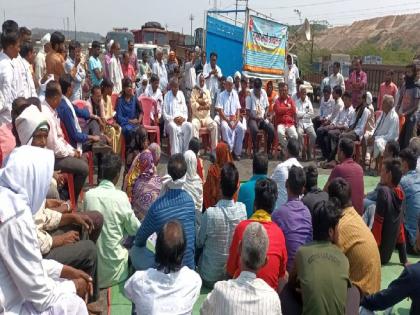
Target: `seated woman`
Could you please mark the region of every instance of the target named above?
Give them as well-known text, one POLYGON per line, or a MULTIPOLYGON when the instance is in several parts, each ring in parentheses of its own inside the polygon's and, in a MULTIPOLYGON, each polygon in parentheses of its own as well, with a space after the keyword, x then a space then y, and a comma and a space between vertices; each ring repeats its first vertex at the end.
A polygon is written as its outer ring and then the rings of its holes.
POLYGON ((143 220, 150 206, 156 199, 159 195, 162 183, 161 178, 157 173, 156 166, 158 164, 160 157, 160 147, 156 144, 152 144, 148 149, 148 143, 147 132, 144 127, 140 126, 136 135, 136 141, 138 144, 139 153, 134 160, 125 178, 125 189, 129 198, 131 199, 131 204, 138 220, 143 220), (150 149, 154 151, 153 153, 150 149))
MULTIPOLYGON (((203 195, 204 209, 211 207, 216 205, 220 198, 220 178, 221 170, 225 163, 233 161, 229 148, 227 144, 223 142, 219 142, 216 148, 216 160, 209 168, 207 173, 207 177, 203 189, 203 195)), ((236 202, 238 196, 236 192, 233 198, 236 202)))
POLYGON ((127 165, 131 165, 132 159, 133 159, 132 154, 135 149, 134 136, 138 127, 142 124, 143 111, 141 105, 136 98, 134 92, 134 83, 128 78, 124 78, 122 81, 122 90, 120 95, 118 98, 116 108, 116 117, 117 123, 121 126, 122 132, 125 138, 126 148, 126 154, 127 158, 126 161, 127 165))
POLYGON ((203 204, 203 183, 200 177, 197 173, 197 159, 196 154, 191 150, 189 150, 184 153, 184 157, 187 165, 186 181, 184 185, 184 189, 190 194, 193 200, 195 205, 196 215, 196 227, 197 229, 201 222, 201 216, 203 204))
POLYGON ((115 153, 119 154, 121 149, 121 127, 115 122, 114 115, 115 115, 111 97, 113 89, 113 85, 112 81, 107 78, 104 78, 101 84, 102 99, 101 104, 101 110, 100 117, 104 122, 106 126, 105 127, 104 134, 108 136, 111 140, 111 145, 114 152, 115 153))

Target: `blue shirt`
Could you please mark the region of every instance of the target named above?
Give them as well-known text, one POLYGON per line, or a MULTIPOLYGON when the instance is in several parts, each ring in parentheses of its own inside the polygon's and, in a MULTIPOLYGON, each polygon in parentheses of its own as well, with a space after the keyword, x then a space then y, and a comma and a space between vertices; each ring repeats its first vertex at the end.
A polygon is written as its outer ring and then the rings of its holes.
POLYGON ((134 95, 128 102, 123 96, 119 96, 117 100, 116 111, 116 122, 120 125, 125 136, 127 137, 131 131, 135 130, 136 126, 130 123, 129 120, 134 119, 138 119, 140 114, 142 110, 139 106, 137 100, 134 95))
POLYGON ((94 86, 100 86, 101 82, 102 84, 102 79, 99 79, 96 75, 94 71, 96 69, 98 69, 100 72, 102 69, 102 64, 98 57, 96 58, 92 56, 89 58, 89 62, 88 66, 92 84, 94 86))
MULTIPOLYGON (((64 97, 63 97, 59 105, 56 110, 59 117, 61 121, 64 125, 66 129, 69 139, 70 144, 75 148, 77 148, 77 143, 81 143, 81 144, 85 143, 88 139, 88 135, 84 133, 77 130, 76 123, 73 114, 71 110, 68 106, 64 97)), ((80 109, 72 104, 76 114, 76 116, 87 120, 90 118, 90 112, 86 109, 80 109)))
POLYGON ((404 215, 404 225, 409 235, 410 243, 413 247, 416 239, 416 235, 417 221, 419 216, 420 210, 420 174, 415 170, 411 170, 405 175, 401 178, 400 185, 404 192, 405 197, 403 203, 403 207, 405 208, 404 215))
POLYGON ((195 229, 195 205, 189 193, 181 189, 170 189, 162 196, 157 199, 150 207, 139 229, 135 238, 135 246, 140 247, 144 247, 149 236, 160 231, 164 224, 171 220, 179 220, 183 226, 187 242, 186 250, 183 260, 183 266, 186 266, 194 270, 195 266, 194 258, 195 252, 195 238, 196 234, 195 229))
POLYGON ((267 177, 267 175, 253 175, 248 182, 241 184, 238 196, 238 201, 244 203, 246 207, 247 217, 248 218, 250 218, 254 212, 255 189, 255 185, 258 180, 267 177))

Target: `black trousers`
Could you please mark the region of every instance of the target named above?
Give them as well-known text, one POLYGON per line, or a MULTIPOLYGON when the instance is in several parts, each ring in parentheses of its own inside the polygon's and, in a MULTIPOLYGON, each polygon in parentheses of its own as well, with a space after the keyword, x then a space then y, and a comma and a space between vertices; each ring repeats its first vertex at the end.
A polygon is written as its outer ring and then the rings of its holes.
POLYGON ((54 169, 59 170, 65 173, 70 173, 74 175, 74 185, 76 201, 77 201, 79 195, 83 187, 89 172, 88 164, 85 160, 81 158, 71 157, 67 157, 63 158, 55 158, 55 164, 54 169))
POLYGON ((252 140, 254 150, 254 154, 258 152, 258 140, 257 138, 258 130, 264 130, 267 134, 267 145, 266 149, 268 154, 269 152, 270 154, 275 132, 273 124, 269 123, 262 119, 258 121, 252 118, 248 120, 248 125, 250 132, 252 140))

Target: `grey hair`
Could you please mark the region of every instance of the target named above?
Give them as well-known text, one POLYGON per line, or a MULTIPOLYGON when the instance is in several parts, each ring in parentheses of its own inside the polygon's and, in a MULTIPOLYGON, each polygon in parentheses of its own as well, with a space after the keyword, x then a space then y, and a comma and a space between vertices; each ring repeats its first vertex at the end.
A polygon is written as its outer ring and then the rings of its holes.
POLYGON ((158 53, 162 53, 163 55, 163 48, 159 47, 156 49, 156 55, 158 53))
POLYGON ((267 233, 264 227, 260 223, 256 222, 251 222, 246 228, 243 235, 242 242, 241 260, 245 267, 255 271, 259 269, 265 264, 269 241, 267 233))
POLYGON ((419 156, 420 154, 420 137, 412 137, 409 143, 409 148, 413 150, 416 155, 419 156))
POLYGON ((299 90, 300 93, 303 89, 304 90, 306 91, 306 86, 302 85, 300 85, 299 90))
POLYGON ((388 103, 393 105, 394 103, 394 97, 392 95, 386 94, 385 94, 383 98, 382 103, 386 102, 390 102, 388 103))

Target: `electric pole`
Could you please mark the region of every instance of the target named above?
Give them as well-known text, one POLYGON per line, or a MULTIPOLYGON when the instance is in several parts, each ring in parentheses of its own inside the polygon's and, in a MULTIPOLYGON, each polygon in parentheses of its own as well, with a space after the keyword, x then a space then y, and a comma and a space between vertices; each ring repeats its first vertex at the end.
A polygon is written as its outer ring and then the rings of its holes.
POLYGON ((190 23, 191 27, 191 38, 193 35, 193 22, 194 18, 193 14, 190 14, 189 18, 191 25, 190 23))
POLYGON ((76 0, 73 0, 74 21, 74 40, 78 39, 77 38, 77 34, 76 19, 76 0))
POLYGON ((294 9, 294 12, 298 15, 300 23, 301 25, 302 23, 302 12, 298 9, 294 9))

